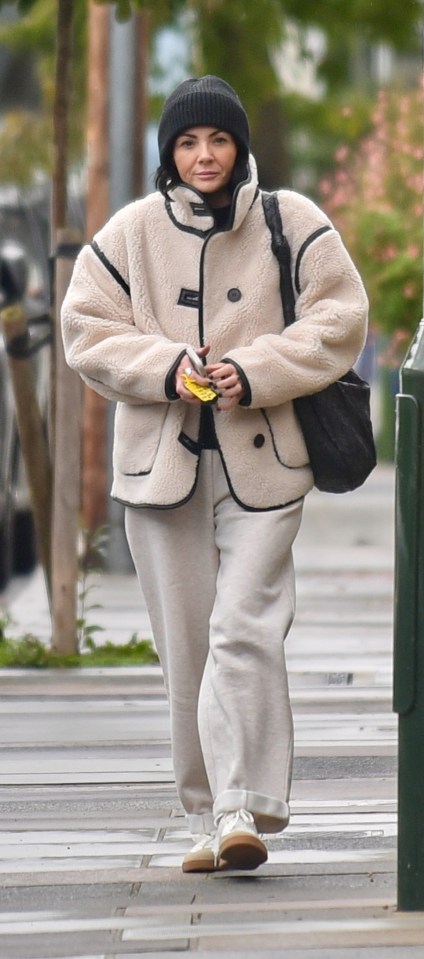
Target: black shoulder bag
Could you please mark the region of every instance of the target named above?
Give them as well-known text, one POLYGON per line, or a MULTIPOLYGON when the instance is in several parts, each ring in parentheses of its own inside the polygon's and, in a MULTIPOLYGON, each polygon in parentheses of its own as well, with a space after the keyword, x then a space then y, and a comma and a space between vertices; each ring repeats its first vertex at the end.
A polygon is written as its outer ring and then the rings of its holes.
MULTIPOLYGON (((351 491, 363 484, 376 465, 376 452, 370 414, 370 386, 352 369, 338 380, 317 393, 298 397, 293 400, 294 408, 301 427, 308 452, 315 485, 321 491, 336 493, 351 491)), ((283 230, 277 195, 262 193, 262 199, 266 221, 272 236, 271 248, 279 263, 280 269, 280 285, 286 327, 295 321, 295 301, 291 273, 291 251, 283 230)))

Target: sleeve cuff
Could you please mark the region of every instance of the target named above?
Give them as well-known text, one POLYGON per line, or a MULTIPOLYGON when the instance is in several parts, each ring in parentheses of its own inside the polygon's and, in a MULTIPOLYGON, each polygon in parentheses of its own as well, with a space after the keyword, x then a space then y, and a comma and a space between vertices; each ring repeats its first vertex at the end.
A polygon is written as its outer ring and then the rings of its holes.
POLYGON ((249 381, 242 367, 230 357, 224 357, 222 362, 227 362, 232 364, 236 369, 240 379, 244 388, 244 395, 242 399, 239 403, 240 406, 245 407, 249 407, 251 403, 252 399, 251 387, 250 386, 249 381))
POLYGON ((168 400, 173 401, 180 399, 179 395, 175 391, 174 383, 175 379, 175 375, 176 371, 181 359, 185 354, 185 350, 180 352, 177 358, 172 365, 167 374, 165 380, 165 393, 168 400))

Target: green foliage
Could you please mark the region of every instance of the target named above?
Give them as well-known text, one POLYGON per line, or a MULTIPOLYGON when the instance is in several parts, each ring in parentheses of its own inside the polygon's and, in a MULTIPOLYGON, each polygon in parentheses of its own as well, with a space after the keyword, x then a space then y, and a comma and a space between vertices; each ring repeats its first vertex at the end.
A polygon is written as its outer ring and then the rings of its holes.
POLYGON ((296 93, 291 94, 283 98, 287 125, 291 133, 290 139, 291 161, 300 188, 319 201, 319 183, 324 176, 333 166, 335 153, 341 141, 354 151, 358 143, 370 130, 373 102, 363 89, 351 87, 317 101, 312 101, 296 93))
MULTIPOLYGON (((42 174, 50 176, 53 164, 53 107, 55 91, 55 73, 57 26, 57 0, 33 0, 26 4, 17 6, 22 15, 18 21, 0 24, 0 44, 8 47, 14 54, 36 58, 37 79, 41 94, 41 108, 37 112, 16 109, 7 113, 2 119, 0 130, 0 182, 13 183, 22 187, 30 185, 34 178, 42 174)), ((74 47, 71 101, 69 121, 69 154, 72 162, 81 157, 85 136, 85 113, 81 106, 85 104, 86 86, 86 0, 75 0, 74 25, 74 47)))
POLYGON ((314 0, 282 0, 281 4, 286 14, 303 26, 308 25, 321 27, 327 35, 342 45, 347 35, 356 33, 360 37, 373 42, 387 42, 399 50, 410 49, 413 43, 419 49, 420 39, 419 35, 422 18, 422 7, 421 0, 405 0, 401 3, 387 3, 387 0, 349 0, 349 5, 343 0, 325 0, 325 3, 318 3, 314 0))
MULTIPOLYGON (((127 19, 135 10, 146 9, 152 12, 159 12, 161 19, 170 19, 182 9, 190 8, 195 16, 211 22, 222 17, 236 25, 252 15, 258 24, 258 30, 249 38, 260 44, 262 31, 267 30, 271 19, 283 20, 286 16, 301 26, 317 26, 333 36, 339 45, 353 27, 366 39, 375 42, 387 41, 398 49, 409 49, 414 41, 419 49, 419 27, 422 16, 422 0, 405 0, 401 3, 389 3, 385 0, 350 0, 347 10, 345 0, 327 0, 320 4, 313 0, 251 0, 173 0, 112 0, 119 19, 127 19)), ((20 0, 22 7, 30 8, 36 0, 20 0)), ((237 59, 229 42, 228 47, 233 61, 237 59)), ((100 3, 105 3, 109 0, 96 0, 100 3)))
POLYGON ((116 12, 117 19, 122 21, 127 19, 131 16, 132 10, 132 5, 130 0, 115 0, 116 12))
POLYGON ((36 637, 26 634, 18 640, 5 638, 0 641, 0 667, 3 668, 46 668, 49 664, 50 652, 36 637))
POLYGON ((25 634, 21 639, 8 639, 0 641, 0 668, 20 668, 25 669, 105 667, 137 666, 155 664, 159 661, 150 640, 139 639, 135 636, 131 638, 129 642, 118 646, 110 642, 97 646, 93 646, 75 655, 61 656, 45 646, 41 640, 29 634, 25 634))
POLYGON ((110 642, 95 646, 92 641, 87 641, 86 648, 79 656, 79 666, 122 666, 154 664, 158 663, 158 657, 150 640, 140 638, 134 633, 128 642, 118 646, 110 642))
POLYGON ((60 656, 53 646, 49 648, 42 640, 31 634, 27 633, 18 638, 12 636, 14 624, 10 615, 0 607, 0 668, 44 668, 128 666, 135 666, 158 663, 158 657, 150 640, 140 638, 135 632, 127 643, 117 644, 107 641, 101 644, 94 641, 94 636, 104 629, 88 620, 94 610, 101 608, 100 604, 88 602, 95 585, 89 579, 95 572, 100 572, 103 566, 108 538, 107 527, 101 527, 93 532, 84 529, 81 533, 81 548, 79 561, 80 573, 78 598, 79 606, 79 613, 76 625, 78 636, 78 652, 74 655, 60 656))
MULTIPOLYGON (((17 8, 20 13, 25 14, 30 11, 34 6, 37 0, 17 0, 16 4, 17 8)), ((0 6, 6 6, 10 5, 10 0, 1 0, 0 6)))
POLYGON ((47 55, 52 61, 54 57, 54 51, 56 12, 56 0, 36 0, 36 2, 29 3, 26 9, 18 8, 21 13, 26 15, 15 21, 3 23, 0 27, 0 42, 16 52, 32 53, 35 49, 39 55, 47 55))
POLYGON ((157 14, 162 21, 172 18, 182 8, 187 5, 185 0, 95 0, 99 5, 107 4, 115 8, 117 19, 122 20, 126 20, 135 12, 142 10, 147 10, 153 14, 157 14))
POLYGON ((192 38, 193 74, 215 73, 226 78, 241 95, 251 122, 253 151, 258 161, 260 179, 263 186, 271 188, 291 183, 314 195, 317 180, 329 162, 340 133, 336 126, 339 119, 347 127, 346 118, 340 113, 339 105, 350 104, 350 142, 365 134, 369 123, 370 99, 374 93, 367 63, 370 43, 387 42, 393 49, 406 50, 419 56, 419 27, 422 13, 420 0, 406 0, 405 8, 395 4, 387 10, 386 0, 351 0, 347 9, 343 0, 329 0, 323 5, 311 0, 262 0, 249 4, 242 0, 198 0, 184 6, 192 12, 189 22, 192 38), (275 54, 294 25, 301 56, 306 65, 311 57, 308 32, 312 26, 321 31, 324 43, 316 68, 317 79, 325 81, 325 95, 320 101, 288 92, 283 86, 276 65, 275 54), (355 72, 361 73, 361 62, 367 79, 355 77, 355 72))
POLYGON ((81 650, 91 642, 94 634, 104 630, 98 625, 89 623, 88 616, 93 610, 101 608, 99 604, 89 602, 91 594, 96 585, 89 580, 90 575, 101 570, 103 566, 108 540, 108 534, 107 527, 103 526, 93 531, 85 528, 81 531, 82 548, 79 559, 79 583, 78 602, 79 606, 77 622, 76 621, 77 630, 78 648, 81 650))
POLYGON ((86 648, 73 656, 59 656, 54 650, 49 648, 38 638, 30 634, 26 634, 19 638, 12 638, 8 633, 13 624, 9 615, 0 608, 0 668, 57 668, 138 666, 158 663, 158 658, 150 640, 139 638, 135 633, 126 644, 118 645, 108 642, 101 645, 95 645, 88 636, 86 643, 86 648))
POLYGON ((52 166, 52 123, 51 116, 44 111, 39 115, 23 110, 16 110, 7 114, 0 129, 0 182, 5 183, 11 182, 15 185, 22 188, 30 185, 35 171, 49 173, 52 166))
POLYGON ((235 0, 231 3, 216 1, 212 3, 200 2, 195 5, 195 33, 197 44, 198 72, 213 73, 222 76, 237 89, 244 102, 253 126, 264 103, 277 95, 280 87, 272 60, 272 53, 277 49, 285 34, 285 25, 280 3, 270 0, 248 4, 243 0, 235 0))
MULTIPOLYGON (((337 127, 339 119, 346 128, 339 106, 344 100, 352 106, 349 142, 364 134, 368 122, 367 103, 374 92, 361 77, 358 83, 352 73, 368 55, 367 44, 385 42, 392 48, 419 55, 419 27, 422 17, 422 0, 406 0, 401 4, 387 4, 387 0, 328 0, 320 4, 312 0, 194 0, 115 0, 110 4, 119 19, 126 19, 136 11, 147 11, 151 40, 162 26, 178 26, 189 35, 192 62, 188 69, 195 74, 210 72, 222 75, 240 92, 251 121, 254 151, 260 160, 261 178, 264 186, 276 186, 290 181, 290 167, 298 168, 297 184, 300 188, 313 193, 317 175, 326 167, 340 132, 337 127), (319 28, 325 40, 317 71, 326 83, 326 96, 319 102, 284 91, 276 66, 274 53, 285 36, 288 24, 297 28, 302 57, 306 62, 310 55, 306 41, 310 27, 319 28), (358 92, 354 103, 350 91, 355 85, 358 92)), ((13 114, 0 131, 0 180, 14 179, 13 153, 24 143, 30 148, 19 150, 16 175, 20 183, 31 178, 34 169, 50 174, 52 162, 52 114, 57 11, 59 0, 16 0, 16 8, 21 15, 18 22, 0 25, 0 42, 8 43, 16 52, 31 52, 37 59, 44 107, 41 114, 13 114)), ((74 0, 75 20, 74 64, 70 118, 70 161, 74 161, 84 155, 85 131, 87 0, 74 0)), ((152 100, 151 115, 156 117, 163 103, 152 100)), ((0 8, 9 4, 0 0, 0 8)))
POLYGON ((423 92, 420 88, 412 91, 382 91, 374 108, 370 132, 354 150, 341 143, 336 154, 336 170, 321 183, 322 202, 340 230, 365 282, 371 305, 371 319, 381 332, 391 337, 391 358, 394 365, 399 365, 399 351, 405 352, 405 343, 416 329, 422 310, 422 244, 424 135, 423 92))

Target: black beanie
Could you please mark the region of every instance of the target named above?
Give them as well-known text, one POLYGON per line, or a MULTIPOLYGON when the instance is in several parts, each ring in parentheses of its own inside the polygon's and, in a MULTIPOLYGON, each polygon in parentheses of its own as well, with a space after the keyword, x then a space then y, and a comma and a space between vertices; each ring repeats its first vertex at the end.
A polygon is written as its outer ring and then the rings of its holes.
POLYGON ((248 118, 239 98, 231 86, 223 80, 210 74, 199 79, 193 78, 183 81, 167 99, 164 106, 158 129, 158 143, 161 164, 167 160, 176 137, 188 128, 202 125, 215 127, 231 134, 239 147, 246 156, 249 151, 249 129, 248 118))

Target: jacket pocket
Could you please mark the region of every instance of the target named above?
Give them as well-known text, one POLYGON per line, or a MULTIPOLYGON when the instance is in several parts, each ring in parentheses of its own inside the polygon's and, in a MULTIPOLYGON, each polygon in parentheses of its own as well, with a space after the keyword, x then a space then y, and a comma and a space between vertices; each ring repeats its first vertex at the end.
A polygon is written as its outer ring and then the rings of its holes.
POLYGON ((170 407, 169 403, 136 406, 119 403, 117 407, 115 419, 114 466, 121 474, 129 476, 138 476, 150 473, 155 461, 163 429, 170 407))
POLYGON ((302 468, 309 465, 309 458, 301 429, 296 416, 292 402, 288 401, 281 406, 261 409, 264 424, 278 462, 286 468, 302 468))

